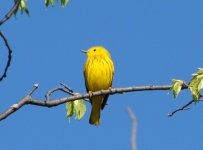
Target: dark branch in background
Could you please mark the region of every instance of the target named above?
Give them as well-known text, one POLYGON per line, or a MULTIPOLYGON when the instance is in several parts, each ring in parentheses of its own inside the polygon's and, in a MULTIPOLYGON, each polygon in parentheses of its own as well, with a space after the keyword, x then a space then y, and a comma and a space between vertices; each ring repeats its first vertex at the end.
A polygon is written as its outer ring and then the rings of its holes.
MULTIPOLYGON (((3 73, 0 78, 0 81, 2 81, 6 76, 8 70, 10 66, 12 58, 12 51, 6 38, 2 32, 0 30, 0 35, 4 42, 8 50, 8 60, 5 68, 3 73)), ((18 0, 11 9, 5 16, 5 17, 0 20, 0 26, 4 23, 9 19, 10 19, 10 18, 17 10, 20 4, 21 0, 18 0)))
POLYGON ((4 80, 2 79, 5 78, 8 70, 10 66, 12 58, 12 51, 6 38, 2 32, 0 30, 0 36, 3 40, 8 50, 8 58, 6 66, 3 73, 0 78, 0 81, 4 80))
MULTIPOLYGON (((168 114, 168 117, 171 117, 176 113, 180 111, 190 110, 189 109, 191 108, 189 106, 194 103, 197 102, 197 101, 193 100, 189 101, 188 103, 181 107, 168 114)), ((202 94, 200 94, 200 98, 202 98, 203 96, 202 94)), ((199 99, 198 102, 202 102, 203 100, 200 99, 200 101, 199 99)))
MULTIPOLYGON (((45 107, 52 107, 57 106, 61 104, 63 104, 67 102, 74 101, 80 99, 86 99, 90 97, 89 93, 84 94, 80 94, 78 93, 75 95, 73 95, 66 97, 53 100, 47 100, 45 101, 32 98, 31 96, 36 89, 35 87, 36 85, 35 83, 33 90, 34 88, 34 91, 29 93, 29 94, 19 101, 18 103, 14 104, 4 112, 0 114, 0 120, 2 120, 6 118, 13 113, 19 109, 23 106, 28 104, 33 105, 45 107)), ((151 85, 149 86, 138 86, 122 88, 114 88, 106 90, 97 91, 92 93, 91 94, 92 97, 101 95, 110 94, 112 94, 111 95, 120 93, 120 94, 129 92, 144 91, 163 90, 169 90, 171 87, 171 85, 151 85)), ((183 86, 182 89, 186 89, 188 88, 187 86, 183 86)))
POLYGON ((131 141, 131 146, 132 150, 137 150, 136 142, 137 128, 137 120, 134 113, 130 107, 128 107, 127 110, 128 113, 132 122, 132 126, 131 141))
POLYGON ((0 26, 4 23, 15 13, 18 8, 20 4, 21 0, 18 0, 11 9, 0 22, 0 26))
POLYGON ((192 100, 190 101, 185 105, 180 108, 179 108, 172 112, 168 114, 168 117, 172 117, 173 115, 179 111, 189 110, 191 108, 189 106, 196 101, 192 100))

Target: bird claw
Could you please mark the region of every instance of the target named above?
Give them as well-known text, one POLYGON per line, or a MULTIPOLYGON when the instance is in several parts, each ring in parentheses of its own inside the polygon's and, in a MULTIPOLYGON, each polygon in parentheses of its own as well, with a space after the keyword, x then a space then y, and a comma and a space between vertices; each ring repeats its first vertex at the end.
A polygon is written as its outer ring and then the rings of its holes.
POLYGON ((111 87, 107 88, 111 91, 110 96, 112 93, 112 89, 114 88, 111 87))
POLYGON ((93 92, 91 91, 88 92, 89 96, 89 99, 91 99, 93 95, 93 92))

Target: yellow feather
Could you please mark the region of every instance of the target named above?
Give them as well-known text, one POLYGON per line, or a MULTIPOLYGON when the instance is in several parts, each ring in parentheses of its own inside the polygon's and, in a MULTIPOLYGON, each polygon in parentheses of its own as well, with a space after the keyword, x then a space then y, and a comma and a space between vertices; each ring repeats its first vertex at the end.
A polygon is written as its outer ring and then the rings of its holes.
MULTIPOLYGON (((99 46, 97 46, 90 48, 87 52, 87 60, 84 66, 84 76, 85 80, 86 88, 88 92, 92 92, 96 91, 103 90, 110 88, 112 84, 114 72, 114 67, 113 63, 111 59, 110 53, 103 47, 99 46)), ((92 109, 89 122, 91 123, 89 124, 99 125, 100 123, 100 113, 101 105, 106 105, 102 103, 106 103, 108 96, 106 95, 104 96, 99 96, 91 98, 92 109)))

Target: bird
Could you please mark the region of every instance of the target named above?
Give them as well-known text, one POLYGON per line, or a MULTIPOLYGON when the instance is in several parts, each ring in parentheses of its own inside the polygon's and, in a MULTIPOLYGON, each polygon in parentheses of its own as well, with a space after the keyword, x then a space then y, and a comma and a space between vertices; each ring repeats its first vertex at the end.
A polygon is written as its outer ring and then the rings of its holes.
POLYGON ((90 102, 92 106, 91 112, 89 120, 89 123, 96 126, 100 125, 100 112, 101 108, 103 110, 107 102, 109 95, 110 94, 93 97, 91 97, 91 93, 96 91, 109 89, 112 87, 112 83, 114 75, 114 65, 110 54, 107 49, 101 46, 93 46, 86 51, 82 49, 82 52, 86 53, 87 57, 87 59, 84 65, 84 77, 86 89, 90 96, 90 102))

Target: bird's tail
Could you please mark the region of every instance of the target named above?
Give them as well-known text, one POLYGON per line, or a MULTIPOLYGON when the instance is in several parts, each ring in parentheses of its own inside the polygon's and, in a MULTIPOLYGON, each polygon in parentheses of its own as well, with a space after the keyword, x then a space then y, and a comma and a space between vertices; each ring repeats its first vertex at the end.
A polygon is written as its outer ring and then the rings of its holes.
POLYGON ((97 96, 99 97, 94 97, 91 99, 92 107, 91 113, 89 121, 89 123, 93 125, 97 125, 97 127, 100 123, 100 114, 101 104, 103 97, 101 96, 97 96))

